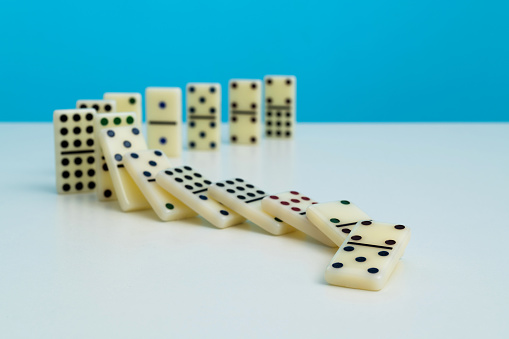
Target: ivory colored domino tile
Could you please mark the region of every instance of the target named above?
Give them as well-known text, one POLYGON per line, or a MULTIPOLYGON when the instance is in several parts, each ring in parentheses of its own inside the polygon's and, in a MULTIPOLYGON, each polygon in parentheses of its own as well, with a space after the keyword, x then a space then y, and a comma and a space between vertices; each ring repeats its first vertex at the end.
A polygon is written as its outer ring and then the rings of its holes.
POLYGON ((188 83, 186 89, 186 105, 188 132, 188 146, 190 150, 214 150, 218 149, 220 145, 221 135, 220 131, 221 125, 221 87, 219 83, 188 83))
POLYGON ((131 152, 124 155, 124 165, 131 177, 134 181, 161 220, 165 221, 176 220, 192 217, 197 215, 194 211, 185 205, 179 200, 161 187, 155 182, 155 177, 158 172, 171 167, 169 160, 161 150, 139 150, 141 151, 131 152))
POLYGON ((347 200, 340 200, 331 202, 314 204, 308 207, 306 211, 307 218, 319 229, 338 246, 342 244, 357 222, 372 219, 354 204, 347 200))
POLYGON ((410 229, 402 225, 399 225, 369 221, 360 221, 352 230, 331 261, 326 270, 325 279, 329 284, 346 287, 376 291, 383 288, 403 254, 410 238, 410 229))
POLYGON ((335 243, 331 240, 306 218, 306 209, 313 204, 318 204, 308 197, 303 195, 296 191, 290 191, 266 196, 262 201, 262 207, 264 211, 276 217, 324 244, 331 247, 336 247, 335 243))
POLYGON ((81 109, 90 108, 94 109, 97 113, 107 113, 116 112, 116 102, 113 100, 96 99, 98 100, 78 100, 76 104, 76 107, 81 109))
POLYGON ((261 134, 261 101, 262 85, 261 80, 255 79, 231 79, 229 83, 229 113, 230 141, 234 144, 246 144, 251 145, 259 143, 261 134))
POLYGON ((267 195, 266 192, 245 181, 240 178, 236 178, 215 183, 210 186, 208 191, 210 197, 230 208, 245 218, 262 228, 266 231, 274 235, 280 235, 295 231, 294 228, 275 217, 263 211, 261 204, 261 200, 267 195))
POLYGON ((116 103, 116 108, 118 112, 134 112, 137 117, 136 121, 141 125, 143 120, 142 107, 142 96, 140 93, 132 92, 108 92, 103 95, 103 99, 110 100, 114 100, 116 103))
MULTIPOLYGON (((99 142, 96 142, 96 162, 95 160, 96 168, 96 192, 98 200, 105 201, 117 200, 117 198, 110 173, 101 147, 99 142)), ((95 115, 94 122, 94 131, 96 140, 99 140, 99 132, 104 129, 108 128, 126 126, 134 126, 139 127, 139 122, 134 112, 115 112, 113 113, 99 113, 95 115)))
POLYGON ((162 87, 148 87, 145 92, 146 102, 147 132, 148 147, 152 149, 161 149, 168 157, 180 157, 182 148, 182 137, 181 133, 182 127, 182 92, 180 88, 162 87))
POLYGON ((189 166, 182 166, 167 169, 156 174, 156 182, 162 187, 200 215, 202 217, 218 228, 224 228, 239 224, 245 221, 244 218, 232 210, 209 197, 208 193, 208 189, 212 182, 206 179, 198 172, 189 166))
POLYGON ((151 208, 149 204, 140 190, 128 173, 124 166, 124 154, 128 152, 147 150, 146 142, 139 128, 140 127, 116 127, 101 130, 99 134, 99 139, 112 180, 113 184, 120 206, 123 211, 131 211, 151 208))
POLYGON ((264 77, 265 89, 265 136, 271 138, 292 138, 294 134, 296 118, 296 76, 274 75, 268 75, 264 77))
POLYGON ((58 194, 71 193, 86 193, 94 190, 96 186, 96 178, 95 167, 96 153, 93 122, 96 111, 93 109, 68 109, 64 110, 55 110, 53 117, 55 149, 56 186, 58 194))

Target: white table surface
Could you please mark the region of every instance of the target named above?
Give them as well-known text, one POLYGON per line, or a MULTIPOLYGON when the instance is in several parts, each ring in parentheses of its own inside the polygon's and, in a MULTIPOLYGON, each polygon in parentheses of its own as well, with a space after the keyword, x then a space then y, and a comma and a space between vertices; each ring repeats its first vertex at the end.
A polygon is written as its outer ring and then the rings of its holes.
POLYGON ((220 152, 187 152, 174 165, 189 164, 198 168, 212 180, 242 177, 273 193, 291 189, 298 190, 319 201, 346 199, 354 202, 376 220, 403 224, 412 228, 412 237, 404 256, 385 288, 377 293, 327 285, 323 277, 325 269, 336 250, 321 245, 298 233, 276 237, 248 224, 219 230, 197 217, 177 222, 160 222, 152 211, 122 213, 116 202, 100 203, 93 194, 57 196, 55 186, 52 124, 41 124, 0 124, 1 165, 0 192, 0 338, 281 338, 507 338, 509 333, 509 267, 508 263, 509 233, 509 124, 299 124, 295 141, 264 141, 260 147, 231 146, 223 142, 220 152))

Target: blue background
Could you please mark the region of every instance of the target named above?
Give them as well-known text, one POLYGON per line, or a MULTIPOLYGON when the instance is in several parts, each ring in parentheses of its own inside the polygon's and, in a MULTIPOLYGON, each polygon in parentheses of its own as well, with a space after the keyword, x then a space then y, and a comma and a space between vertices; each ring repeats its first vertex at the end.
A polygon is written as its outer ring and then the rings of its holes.
MULTIPOLYGON (((0 91, 2 99, 1 121, 51 121, 53 109, 73 108, 77 99, 101 98, 105 91, 143 91, 146 86, 184 86, 189 81, 214 81, 226 86, 229 78, 261 78, 266 74, 295 74, 298 80, 298 121, 509 121, 509 115, 509 1, 414 1, 381 0, 316 2, 312 1, 177 1, 88 1, 79 3, 70 1, 28 2, 4 0, 0 6, 1 50, 0 58, 1 66, 0 91)), ((223 89, 223 101, 227 100, 227 91, 223 89)))

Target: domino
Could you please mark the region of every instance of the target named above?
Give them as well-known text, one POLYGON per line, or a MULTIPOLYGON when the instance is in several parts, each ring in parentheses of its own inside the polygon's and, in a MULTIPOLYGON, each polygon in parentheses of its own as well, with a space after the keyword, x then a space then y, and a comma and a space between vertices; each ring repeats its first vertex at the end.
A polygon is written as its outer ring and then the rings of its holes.
POLYGON ((65 110, 55 110, 53 116, 55 148, 56 184, 58 194, 71 193, 83 193, 93 191, 96 186, 95 159, 95 146, 93 121, 95 113, 95 109, 69 109, 65 110))
POLYGON ((139 151, 147 149, 146 143, 140 130, 138 127, 116 127, 101 130, 99 134, 99 140, 113 183, 114 188, 122 211, 131 211, 151 208, 149 204, 140 190, 133 180, 127 172, 124 166, 124 154, 128 152, 139 151))
POLYGON ((181 128, 182 130, 182 94, 180 88, 148 87, 145 92, 146 102, 147 131, 148 147, 152 149, 161 149, 167 156, 174 157, 178 157, 181 155, 182 143, 181 128))
MULTIPOLYGON (((96 142, 96 193, 99 201, 106 201, 117 200, 117 199, 109 169, 99 142, 96 142)), ((126 126, 138 126, 135 113, 116 113, 99 113, 95 115, 94 122, 95 138, 99 141, 99 132, 104 129, 108 128, 126 126)))
POLYGON ((338 246, 342 244, 352 229, 359 221, 370 220, 371 218, 359 208, 349 201, 345 200, 337 201, 324 203, 314 204, 307 208, 306 213, 308 220, 312 223, 319 229, 338 246))
POLYGON ((195 212, 161 187, 155 182, 155 177, 158 172, 170 167, 170 161, 161 150, 143 150, 124 154, 124 164, 127 171, 152 207, 160 219, 164 221, 177 220, 196 216, 195 212))
POLYGON ((206 179, 199 173, 189 166, 180 166, 182 167, 169 168, 156 174, 156 181, 159 185, 184 203, 217 228, 224 228, 242 223, 246 219, 227 207, 222 205, 208 196, 208 189, 212 182, 206 179))
POLYGON ((296 76, 285 76, 269 75, 264 78, 265 88, 265 133, 268 138, 289 138, 293 137, 296 118, 296 76))
POLYGON ((142 97, 140 93, 132 92, 131 93, 125 92, 108 92, 103 95, 103 99, 108 100, 114 100, 116 103, 116 107, 117 111, 122 112, 134 112, 136 115, 136 119, 137 123, 141 125, 143 120, 142 107, 142 97))
POLYGON ((220 131, 221 125, 221 87, 219 83, 188 83, 186 89, 187 96, 186 99, 186 105, 188 128, 188 147, 192 150, 214 150, 219 148, 221 135, 220 131))
POLYGON ((215 200, 228 207, 273 235, 280 235, 295 231, 295 229, 281 220, 270 215, 262 210, 261 201, 267 195, 266 192, 246 182, 240 178, 228 180, 215 183, 208 188, 209 196, 215 200))
POLYGON ((410 228, 400 225, 368 221, 360 221, 353 229, 339 249, 326 269, 325 280, 330 284, 346 287, 353 288, 377 291, 383 288, 403 254, 410 238, 410 228))
POLYGON ((230 142, 238 144, 256 144, 260 141, 261 127, 261 91, 262 85, 260 80, 232 79, 229 83, 229 106, 230 128, 230 142))
POLYGON ((331 247, 337 247, 333 242, 306 218, 306 209, 313 204, 318 204, 308 197, 302 195, 298 192, 294 191, 290 191, 274 195, 266 196, 262 201, 262 207, 264 211, 274 216, 324 244, 331 247))
POLYGON ((103 100, 99 99, 97 100, 78 100, 76 104, 76 107, 81 109, 90 108, 94 109, 97 113, 107 113, 116 112, 116 102, 113 100, 103 100))

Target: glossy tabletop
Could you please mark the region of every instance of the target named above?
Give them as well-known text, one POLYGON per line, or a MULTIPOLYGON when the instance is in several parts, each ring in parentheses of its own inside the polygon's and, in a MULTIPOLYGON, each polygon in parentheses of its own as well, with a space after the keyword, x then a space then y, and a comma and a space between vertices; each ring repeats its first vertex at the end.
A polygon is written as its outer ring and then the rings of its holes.
POLYGON ((153 211, 123 213, 116 202, 98 202, 94 193, 82 195, 56 195, 55 184, 52 124, 35 124, 0 124, 1 173, 0 184, 0 335, 4 338, 284 338, 501 338, 508 333, 509 271, 507 249, 509 224, 509 124, 298 124, 293 141, 264 140, 258 147, 228 145, 225 124, 220 152, 185 150, 181 159, 172 159, 174 166, 190 164, 212 180, 242 177, 272 194, 294 189, 318 201, 350 200, 378 221, 408 225, 413 234, 402 260, 382 291, 373 292, 329 286, 324 279, 324 271, 336 250, 305 237, 301 232, 275 237, 248 223, 220 230, 198 217, 174 222, 161 222, 153 211))

